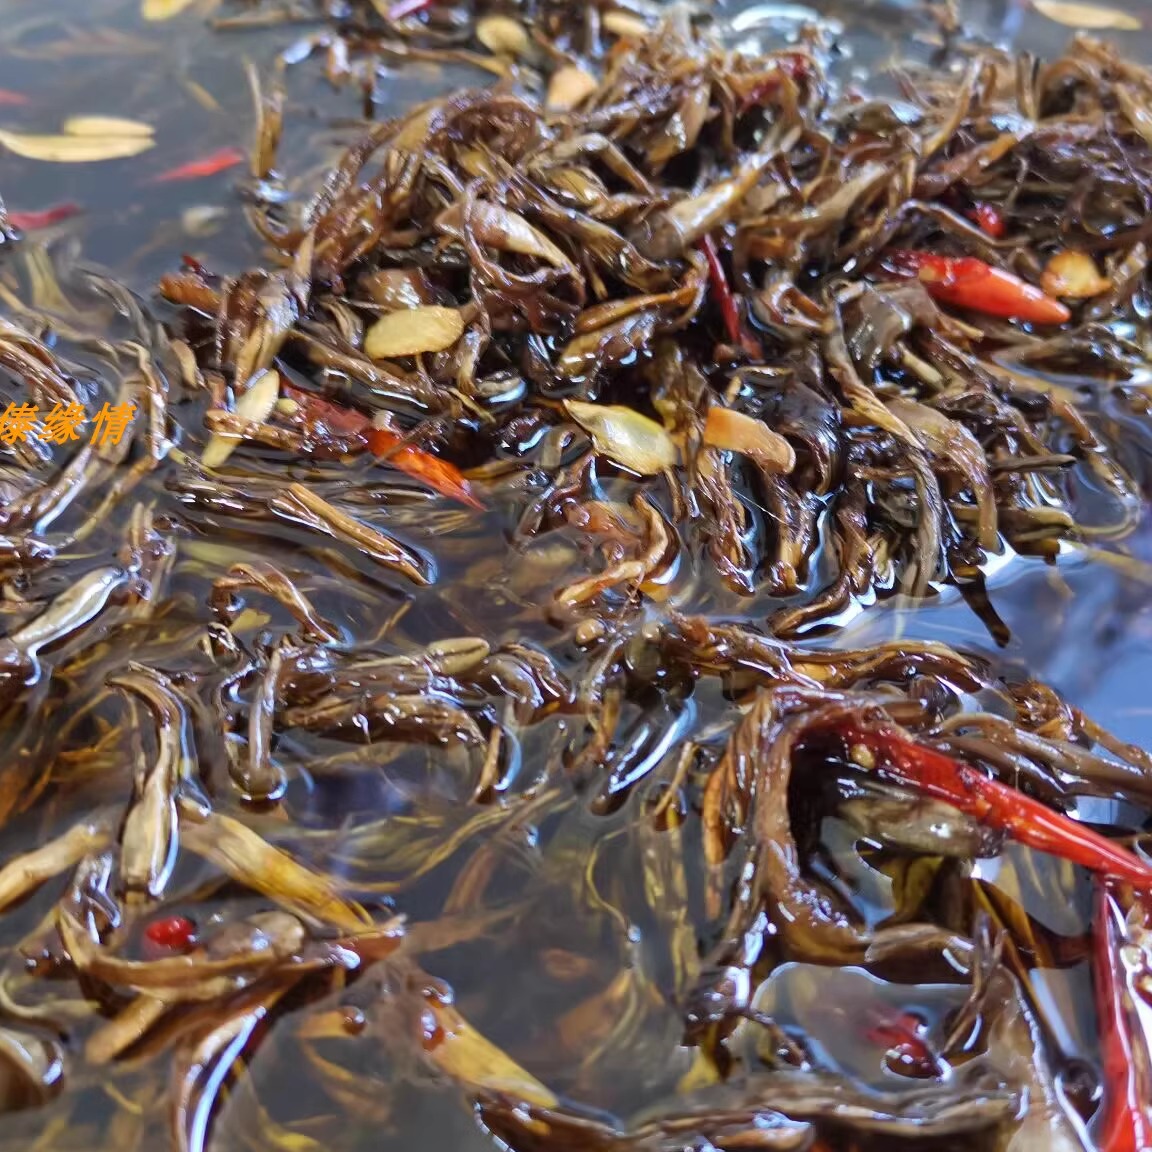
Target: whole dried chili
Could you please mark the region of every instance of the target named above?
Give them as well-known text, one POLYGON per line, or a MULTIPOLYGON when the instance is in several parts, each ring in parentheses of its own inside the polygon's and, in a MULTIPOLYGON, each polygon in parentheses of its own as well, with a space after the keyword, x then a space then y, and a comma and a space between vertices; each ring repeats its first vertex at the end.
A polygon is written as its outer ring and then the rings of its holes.
POLYGON ((893 781, 919 789, 1004 832, 1029 847, 1052 854, 1103 875, 1119 878, 1152 889, 1152 869, 1134 854, 1088 828, 969 765, 935 749, 909 741, 894 731, 844 726, 836 733, 851 747, 875 757, 877 771, 893 781))
POLYGON ((1063 324, 1072 314, 1064 304, 1013 274, 972 257, 949 257, 918 251, 900 250, 887 255, 885 263, 893 272, 917 276, 930 295, 940 302, 1002 318, 1040 324, 1063 324))

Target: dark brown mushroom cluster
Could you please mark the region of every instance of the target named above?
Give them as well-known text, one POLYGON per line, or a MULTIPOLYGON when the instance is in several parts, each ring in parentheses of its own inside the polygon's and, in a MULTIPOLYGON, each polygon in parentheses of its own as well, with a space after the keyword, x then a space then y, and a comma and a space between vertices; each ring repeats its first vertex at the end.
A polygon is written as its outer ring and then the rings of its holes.
MULTIPOLYGON (((1083 410, 1060 374, 1119 381, 1140 373, 1144 352, 1134 331, 1144 306, 1148 78, 1093 41, 1052 65, 980 53, 950 77, 901 76, 905 99, 887 103, 829 89, 819 44, 760 58, 726 50, 683 20, 666 23, 648 39, 625 40, 573 108, 507 85, 453 95, 374 128, 347 152, 312 198, 292 211, 266 185, 274 170, 278 99, 268 97, 258 165, 269 198, 253 219, 292 270, 219 283, 198 269, 169 277, 163 292, 216 318, 218 335, 204 366, 222 371, 236 398, 281 354, 321 387, 282 416, 250 423, 254 439, 307 452, 331 449, 309 421, 331 400, 465 460, 495 499, 545 464, 520 530, 533 535, 571 520, 571 506, 593 504, 603 474, 664 475, 662 509, 629 513, 634 558, 606 567, 633 576, 602 583, 626 595, 681 542, 708 554, 721 592, 787 601, 774 622, 779 635, 795 634, 894 588, 922 597, 934 580, 977 579, 985 557, 1003 548, 1055 556, 1062 540, 1121 539, 1138 521, 1142 497, 1109 429, 1083 410), (997 283, 990 305, 979 277, 991 271, 997 283), (816 557, 838 573, 826 582, 816 557)), ((220 412, 213 430, 236 427, 220 412)), ((348 428, 330 428, 344 449, 348 428)))

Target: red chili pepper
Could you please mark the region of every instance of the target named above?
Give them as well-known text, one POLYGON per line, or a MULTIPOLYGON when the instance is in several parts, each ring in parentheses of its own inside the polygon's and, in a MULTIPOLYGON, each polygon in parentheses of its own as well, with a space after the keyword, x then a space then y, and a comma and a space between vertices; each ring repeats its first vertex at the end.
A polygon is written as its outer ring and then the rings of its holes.
POLYGON ((283 395, 301 406, 305 420, 322 423, 336 435, 356 440, 362 437, 373 456, 386 459, 398 469, 426 483, 440 494, 479 510, 486 508, 474 494, 468 481, 453 465, 407 442, 402 435, 388 428, 375 427, 369 417, 355 409, 341 405, 318 395, 286 384, 282 389, 283 395))
POLYGON ((183 266, 203 277, 208 277, 211 275, 206 268, 197 258, 192 255, 184 252, 181 257, 181 262, 183 266))
POLYGON ((1005 235, 1007 228, 1001 211, 989 202, 977 202, 971 214, 971 218, 975 220, 983 231, 992 238, 999 239, 1005 235))
POLYGON ((921 1034, 924 1029, 924 1022, 916 1013, 906 1012, 891 1020, 881 1020, 866 1033, 867 1040, 886 1047, 886 1062, 891 1070, 902 1075, 918 1078, 932 1078, 940 1075, 940 1063, 921 1034))
MULTIPOLYGON (((1098 1015, 1103 1073, 1103 1103, 1097 1119, 1097 1147, 1100 1152, 1143 1152, 1152 1147, 1152 1075, 1148 1075, 1152 1058, 1152 1038, 1141 1024, 1136 1007, 1145 995, 1135 982, 1139 977, 1127 971, 1121 959, 1121 951, 1127 943, 1127 917, 1120 901, 1106 883, 1097 884, 1093 933, 1093 981, 1098 1015), (1138 1054, 1134 1051, 1138 1044, 1145 1050, 1138 1054)), ((1152 911, 1146 903, 1142 905, 1146 925, 1152 911)))
POLYGON ((31 100, 27 95, 13 90, 0 88, 0 106, 21 106, 30 104, 31 100))
POLYGON ((305 421, 323 423, 334 435, 354 438, 367 437, 371 429, 371 418, 355 409, 341 405, 326 398, 290 385, 283 385, 282 390, 283 396, 294 401, 302 407, 305 421))
POLYGON ((1101 874, 1125 880, 1143 888, 1152 888, 1152 869, 1131 852, 1081 824, 968 765, 934 749, 908 741, 891 730, 868 730, 844 727, 837 732, 850 745, 862 745, 876 755, 880 773, 900 784, 916 787, 931 796, 946 801, 968 815, 1006 833, 1024 845, 1051 854, 1101 874))
POLYGON ((803 54, 797 54, 782 56, 776 60, 776 74, 768 77, 750 89, 742 98, 740 104, 740 112, 744 113, 749 109, 760 105, 769 97, 779 90, 781 83, 781 75, 787 75, 797 81, 804 79, 811 73, 811 59, 803 54))
POLYGON ((730 343, 741 348, 752 357, 762 356, 762 350, 758 342, 743 332, 739 308, 726 278, 716 245, 711 236, 706 235, 700 242, 700 247, 704 254, 707 262, 711 287, 722 317, 730 343))
POLYGON ((46 227, 72 217, 82 212, 81 205, 71 202, 67 202, 42 210, 22 211, 9 211, 8 221, 15 227, 24 231, 32 231, 46 227))
POLYGON ((148 183, 154 184, 190 180, 211 176, 243 163, 245 159, 245 154, 233 146, 219 150, 197 160, 191 161, 153 176, 148 183))
POLYGON ((893 272, 917 275, 931 296, 941 302, 995 316, 1040 324, 1062 324, 1070 318, 1071 313, 1064 304, 1011 273, 970 257, 951 258, 923 252, 902 250, 889 254, 885 262, 893 272))
POLYGON ((192 949, 196 942, 196 927, 193 921, 183 916, 175 915, 150 922, 143 934, 143 950, 148 959, 159 959, 174 954, 184 954, 192 949))
POLYGON ((389 9, 387 14, 388 20, 397 21, 431 6, 434 0, 401 0, 389 9))
POLYGON ((455 466, 406 442, 402 436, 387 428, 373 427, 368 434, 368 446, 373 455, 387 460, 400 470, 424 482, 441 494, 478 510, 484 510, 485 506, 474 494, 468 481, 455 466))

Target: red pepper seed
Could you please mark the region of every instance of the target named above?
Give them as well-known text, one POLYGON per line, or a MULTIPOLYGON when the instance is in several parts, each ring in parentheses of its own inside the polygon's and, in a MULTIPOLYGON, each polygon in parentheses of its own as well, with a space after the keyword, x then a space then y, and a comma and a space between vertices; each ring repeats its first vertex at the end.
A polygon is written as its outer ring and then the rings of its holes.
POLYGON ((972 216, 984 232, 989 236, 995 239, 1001 239, 1006 234, 1006 225, 1002 214, 995 206, 985 202, 978 202, 973 211, 972 216))
POLYGON ((190 951, 196 942, 196 926, 192 920, 183 916, 175 915, 153 921, 145 928, 143 936, 143 950, 149 959, 157 959, 174 954, 182 954, 190 951))

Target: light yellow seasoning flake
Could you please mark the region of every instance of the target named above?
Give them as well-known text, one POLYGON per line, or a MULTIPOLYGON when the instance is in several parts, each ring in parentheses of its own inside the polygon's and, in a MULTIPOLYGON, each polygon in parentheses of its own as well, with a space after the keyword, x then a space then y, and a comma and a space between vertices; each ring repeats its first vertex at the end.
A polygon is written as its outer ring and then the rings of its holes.
POLYGON ((168 20, 175 17, 193 5, 197 0, 142 0, 141 11, 142 18, 147 21, 156 22, 168 20))
POLYGON ((96 115, 85 115, 67 118, 62 125, 62 130, 66 135, 100 138, 151 138, 155 132, 153 127, 143 122, 119 117, 96 115))
MULTIPOLYGON (((236 402, 235 414, 244 420, 259 423, 265 422, 279 401, 280 375, 274 370, 267 370, 253 381, 245 392, 236 402)), ((213 433, 206 445, 201 460, 202 466, 212 469, 221 467, 240 443, 242 438, 231 434, 213 433)))
POLYGON ((594 75, 575 65, 568 65, 558 69, 553 75, 549 84, 546 100, 547 108, 564 112, 576 106, 597 90, 598 83, 594 75))
POLYGON ((45 162, 64 163, 87 163, 132 157, 152 148, 156 142, 151 136, 36 135, 0 130, 0 146, 21 157, 45 162))
POLYGON ((458 309, 432 305, 386 313, 368 330, 365 340, 365 351, 373 360, 443 351, 455 344, 464 332, 463 319, 458 309))
POLYGON ((569 416, 589 434, 598 453, 640 475, 653 475, 674 467, 678 460, 678 450, 666 430, 650 418, 626 406, 597 404, 567 399, 563 404, 569 416))
POLYGON ((640 17, 624 11, 614 10, 603 15, 602 24, 606 31, 623 38, 630 39, 642 39, 646 37, 650 30, 645 21, 640 17))
POLYGON ((527 32, 522 24, 508 16, 493 15, 481 18, 476 24, 476 35, 478 40, 493 53, 497 55, 516 57, 525 55, 528 50, 530 41, 527 32))
POLYGON ((1141 19, 1119 8, 1055 0, 1033 0, 1033 7, 1050 20, 1071 27, 1090 30, 1140 31, 1142 27, 1141 19))

